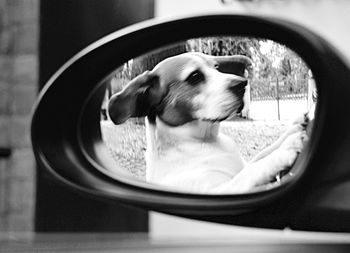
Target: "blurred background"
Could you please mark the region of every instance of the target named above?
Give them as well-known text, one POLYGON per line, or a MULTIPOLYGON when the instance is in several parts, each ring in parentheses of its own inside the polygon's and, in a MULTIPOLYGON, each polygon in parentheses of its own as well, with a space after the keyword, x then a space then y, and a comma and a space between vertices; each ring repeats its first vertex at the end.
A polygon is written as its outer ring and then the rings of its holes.
MULTIPOLYGON (((182 15, 220 11, 281 17, 300 23, 322 35, 341 51, 345 61, 350 62, 350 38, 347 33, 350 22, 350 3, 345 0, 309 0, 305 1, 279 0, 233 1, 205 0, 106 0, 102 1, 92 0, 0 0, 0 184, 0 231, 5 232, 33 231, 40 232, 70 232, 74 231, 103 232, 149 232, 154 236, 195 234, 199 235, 210 234, 218 235, 237 232, 230 227, 211 225, 167 216, 136 209, 113 202, 104 201, 81 195, 57 184, 44 170, 36 165, 31 148, 30 135, 30 126, 31 112, 39 91, 54 72, 76 53, 94 41, 112 32, 128 25, 155 17, 161 18, 182 15)), ((250 228, 239 232, 251 233, 250 228)))

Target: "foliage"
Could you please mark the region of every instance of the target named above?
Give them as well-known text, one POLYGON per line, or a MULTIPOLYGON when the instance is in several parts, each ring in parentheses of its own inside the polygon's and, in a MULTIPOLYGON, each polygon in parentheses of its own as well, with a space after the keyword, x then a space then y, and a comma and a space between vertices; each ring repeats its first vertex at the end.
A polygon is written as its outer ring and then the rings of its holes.
POLYGON ((251 100, 261 100, 281 98, 296 98, 302 96, 306 96, 308 88, 308 68, 301 58, 294 52, 285 46, 267 39, 256 38, 235 36, 226 36, 222 37, 208 37, 192 39, 156 50, 131 60, 127 62, 115 71, 114 75, 111 79, 107 97, 120 90, 132 79, 146 70, 150 70, 159 62, 168 57, 188 51, 202 52, 206 54, 218 56, 231 55, 244 55, 252 59, 253 65, 248 70, 248 77, 250 80, 250 88, 251 100))

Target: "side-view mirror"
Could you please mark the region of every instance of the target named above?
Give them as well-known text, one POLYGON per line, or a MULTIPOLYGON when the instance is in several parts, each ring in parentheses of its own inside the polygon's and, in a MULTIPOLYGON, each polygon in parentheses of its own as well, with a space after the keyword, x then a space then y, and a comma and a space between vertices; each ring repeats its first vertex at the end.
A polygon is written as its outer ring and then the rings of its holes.
POLYGON ((350 103, 350 71, 335 49, 321 37, 304 27, 278 19, 236 15, 213 15, 192 17, 164 22, 147 21, 113 33, 92 44, 73 57, 52 76, 40 94, 32 119, 32 143, 37 162, 67 186, 86 193, 165 213, 228 224, 268 228, 325 231, 350 231, 350 158, 350 118, 347 113, 350 103), (263 104, 261 97, 267 98, 263 104))

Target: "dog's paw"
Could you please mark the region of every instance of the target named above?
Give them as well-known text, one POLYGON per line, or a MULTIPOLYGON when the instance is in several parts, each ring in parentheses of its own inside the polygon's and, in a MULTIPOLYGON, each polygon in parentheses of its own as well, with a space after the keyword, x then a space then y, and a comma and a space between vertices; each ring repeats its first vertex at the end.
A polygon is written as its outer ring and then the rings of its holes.
MULTIPOLYGON (((290 137, 289 136, 293 135, 293 134, 302 132, 305 128, 303 124, 298 122, 296 122, 289 126, 285 133, 286 139, 290 137)), ((284 143, 286 141, 285 139, 284 143)))
POLYGON ((279 163, 282 167, 284 169, 291 167, 294 163, 298 155, 302 150, 306 141, 308 140, 308 138, 305 130, 303 130, 301 126, 299 124, 295 125, 293 130, 294 132, 287 137, 283 142, 279 148, 278 151, 278 155, 279 163))
POLYGON ((285 133, 286 135, 290 135, 297 132, 304 130, 305 130, 310 120, 307 113, 304 113, 294 119, 291 124, 287 129, 285 133))

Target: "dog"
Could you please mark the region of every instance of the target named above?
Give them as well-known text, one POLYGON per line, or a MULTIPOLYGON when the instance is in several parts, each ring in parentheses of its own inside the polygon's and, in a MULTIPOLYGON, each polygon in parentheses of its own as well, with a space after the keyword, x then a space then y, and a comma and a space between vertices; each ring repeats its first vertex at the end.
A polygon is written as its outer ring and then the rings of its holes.
POLYGON ((242 72, 250 63, 249 58, 242 56, 225 56, 219 57, 190 52, 167 58, 156 65, 153 70, 144 72, 129 82, 122 90, 111 97, 108 104, 108 116, 116 124, 121 124, 131 117, 141 117, 145 116, 147 149, 145 154, 146 162, 146 178, 147 182, 169 187, 186 192, 209 194, 223 194, 244 193, 254 191, 264 185, 269 184, 278 173, 291 167, 302 149, 307 136, 301 121, 296 122, 274 143, 260 153, 248 163, 244 161, 238 150, 236 143, 219 131, 220 122, 242 109, 245 90, 247 79, 234 73, 242 72))

